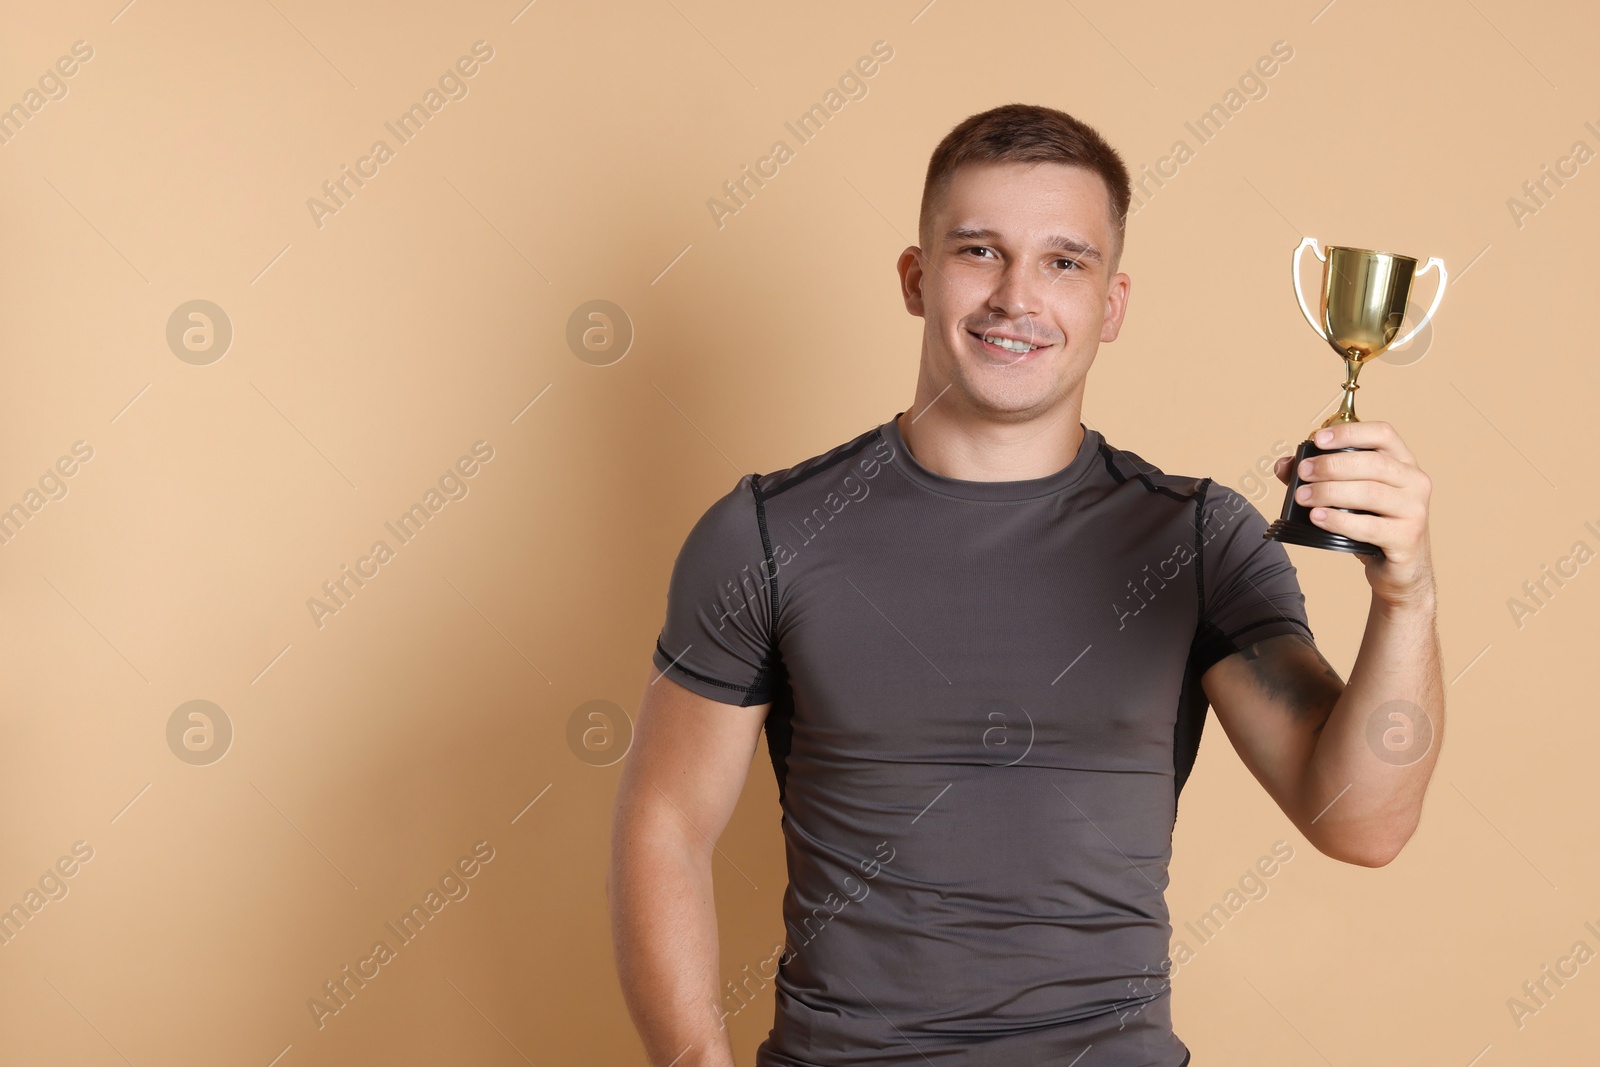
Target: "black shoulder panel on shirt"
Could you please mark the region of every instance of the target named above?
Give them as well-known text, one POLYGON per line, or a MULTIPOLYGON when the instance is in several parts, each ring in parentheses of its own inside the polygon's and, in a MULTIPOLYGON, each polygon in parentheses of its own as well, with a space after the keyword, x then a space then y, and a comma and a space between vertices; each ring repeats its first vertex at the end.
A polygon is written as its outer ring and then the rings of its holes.
POLYGON ((767 525, 765 498, 759 477, 754 477, 750 483, 755 503, 758 529, 763 548, 765 572, 770 593, 769 632, 776 637, 779 600, 776 576, 777 568, 771 540, 767 525))
POLYGON ((1195 494, 1194 532, 1195 538, 1195 574, 1197 593, 1198 617, 1203 620, 1205 616, 1205 599, 1203 579, 1203 548, 1204 504, 1211 479, 1206 477, 1201 483, 1195 494))
POLYGON ((768 655, 762 666, 761 675, 771 690, 771 705, 763 727, 777 784, 780 806, 785 802, 786 793, 787 761, 792 739, 793 697, 778 641, 779 595, 775 557, 767 522, 766 501, 771 492, 763 489, 763 478, 757 475, 751 482, 770 598, 769 621, 771 640, 768 655))
POLYGON ((1098 451, 1110 476, 1120 484, 1128 481, 1130 477, 1137 479, 1147 491, 1165 496, 1176 501, 1185 502, 1203 493, 1203 480, 1167 474, 1145 461, 1136 454, 1110 445, 1102 436, 1098 451))
POLYGON ((1192 663, 1186 667, 1181 687, 1174 729, 1174 817, 1181 792, 1195 764, 1209 706, 1209 700, 1200 681, 1200 672, 1195 670, 1192 663))
POLYGON ((1188 656, 1174 729, 1174 799, 1175 809, 1182 789, 1194 766, 1210 702, 1200 681, 1205 667, 1196 668, 1197 662, 1204 662, 1207 668, 1218 657, 1220 632, 1205 620, 1205 601, 1203 571, 1203 510, 1210 478, 1202 479, 1194 494, 1194 564, 1199 624, 1188 656))
POLYGON ((767 700, 771 705, 764 726, 768 750, 774 769, 780 804, 785 803, 788 759, 793 733, 794 696, 781 651, 779 613, 780 598, 774 550, 768 526, 767 504, 776 496, 849 459, 882 437, 880 427, 875 426, 844 443, 785 469, 751 477, 751 487, 762 548, 769 595, 770 648, 753 690, 744 697, 746 704, 767 700))
POLYGON ((823 453, 800 462, 786 469, 767 474, 758 479, 761 497, 770 498, 788 490, 852 457, 881 437, 881 427, 874 427, 852 439, 823 453))
MULTIPOLYGON (((1204 619, 1205 601, 1202 562, 1204 501, 1212 479, 1187 477, 1167 474, 1134 453, 1110 445, 1103 436, 1098 450, 1108 475, 1120 485, 1135 480, 1147 491, 1179 503, 1193 502, 1194 566, 1198 611, 1197 618, 1204 619)), ((1209 704, 1194 664, 1196 649, 1216 649, 1217 639, 1201 627, 1195 636, 1181 684, 1173 731, 1174 819, 1179 796, 1195 764, 1209 704)))

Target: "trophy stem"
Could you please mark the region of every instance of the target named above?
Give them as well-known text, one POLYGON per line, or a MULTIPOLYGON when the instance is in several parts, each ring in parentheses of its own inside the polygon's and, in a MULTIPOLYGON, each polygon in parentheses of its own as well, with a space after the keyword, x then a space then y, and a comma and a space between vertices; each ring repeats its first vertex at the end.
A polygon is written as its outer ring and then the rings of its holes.
POLYGON ((1323 422, 1319 428, 1324 428, 1340 423, 1360 421, 1356 415, 1354 407, 1355 392, 1360 387, 1355 383, 1363 362, 1346 355, 1345 360, 1347 377, 1343 384, 1343 393, 1340 407, 1323 422))

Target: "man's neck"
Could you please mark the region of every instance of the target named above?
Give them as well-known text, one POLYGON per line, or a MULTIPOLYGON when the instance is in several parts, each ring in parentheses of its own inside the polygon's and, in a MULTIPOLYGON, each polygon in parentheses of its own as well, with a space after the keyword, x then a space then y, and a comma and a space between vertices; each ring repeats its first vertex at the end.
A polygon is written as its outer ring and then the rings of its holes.
POLYGON ((1077 404, 1062 402, 1048 415, 1022 422, 1001 422, 949 413, 936 404, 907 411, 897 418, 897 427, 916 461, 933 473, 954 479, 976 481, 1017 481, 1050 476, 1071 464, 1080 450, 1084 435, 1077 404))

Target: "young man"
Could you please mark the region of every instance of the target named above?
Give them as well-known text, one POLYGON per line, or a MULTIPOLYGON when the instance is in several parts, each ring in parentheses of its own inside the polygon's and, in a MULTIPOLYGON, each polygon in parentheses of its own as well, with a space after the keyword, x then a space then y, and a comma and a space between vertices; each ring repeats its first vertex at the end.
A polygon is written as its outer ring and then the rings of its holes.
POLYGON ((1384 557, 1360 556, 1373 595, 1365 635, 1347 684, 1316 651, 1293 564, 1251 503, 1210 479, 1166 474, 1079 421, 1085 381, 1099 344, 1118 337, 1131 285, 1118 268, 1130 191, 1123 161, 1093 130, 1059 110, 1012 104, 965 119, 935 150, 926 176, 918 240, 898 261, 906 309, 926 321, 913 406, 847 442, 777 473, 744 476, 690 531, 672 573, 666 618, 617 797, 609 889, 622 990, 653 1065, 732 1067, 719 962, 712 884, 712 852, 739 796, 763 726, 778 783, 790 883, 782 900, 787 942, 755 971, 773 983, 777 1017, 757 1066, 1051 1064, 1103 1067, 1180 1067, 1190 1054, 1171 1029, 1166 886, 1178 795, 1193 765, 1208 704, 1249 770, 1310 843, 1332 858, 1369 867, 1388 863, 1414 831, 1444 725, 1427 520, 1429 481, 1389 424, 1369 421, 1332 427, 1328 444, 1365 448, 1306 461, 1313 522, 1380 546, 1384 557), (1431 738, 1426 751, 1396 758, 1388 740, 1401 724, 1431 738))

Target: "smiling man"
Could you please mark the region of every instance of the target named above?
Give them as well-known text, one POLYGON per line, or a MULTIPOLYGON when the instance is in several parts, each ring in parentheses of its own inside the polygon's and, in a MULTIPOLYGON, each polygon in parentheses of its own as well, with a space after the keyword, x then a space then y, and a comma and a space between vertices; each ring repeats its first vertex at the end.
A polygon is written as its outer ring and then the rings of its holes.
POLYGON ((757 1066, 1069 1064, 1097 1067, 1181 1067, 1190 1053, 1171 1028, 1166 884, 1179 794, 1192 768, 1209 706, 1251 773, 1307 840, 1329 857, 1370 867, 1388 863, 1414 831, 1443 730, 1443 705, 1427 527, 1428 479, 1387 423, 1340 424, 1327 443, 1368 449, 1316 457, 1303 472, 1314 523, 1382 547, 1383 557, 1360 557, 1373 597, 1364 638, 1347 684, 1316 651, 1294 567, 1252 504, 1209 478, 1166 474, 1081 422, 1086 377, 1101 342, 1115 341, 1129 305, 1130 277, 1118 271, 1130 194, 1125 164, 1094 130, 1058 110, 1013 103, 966 119, 933 152, 924 189, 918 241, 897 263, 906 308, 926 322, 912 406, 839 446, 774 473, 745 476, 693 526, 677 559, 632 752, 618 786, 608 887, 622 990, 653 1065, 731 1067, 726 1017, 770 980, 777 1013, 757 1066), (782 950, 723 988, 712 889, 712 860, 764 729, 778 785, 788 869, 782 950))

